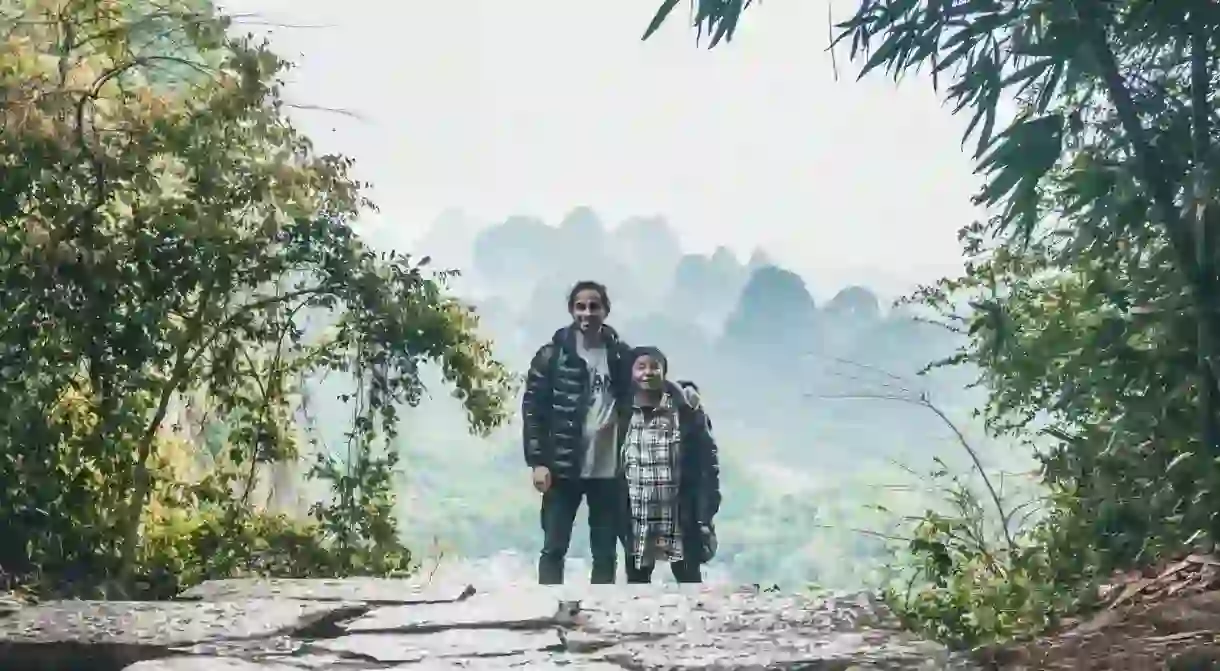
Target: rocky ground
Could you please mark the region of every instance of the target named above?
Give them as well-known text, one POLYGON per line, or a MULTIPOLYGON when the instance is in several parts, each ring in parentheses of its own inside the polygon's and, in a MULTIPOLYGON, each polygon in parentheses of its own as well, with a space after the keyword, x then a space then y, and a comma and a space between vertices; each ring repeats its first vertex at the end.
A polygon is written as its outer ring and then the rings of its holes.
POLYGON ((1193 554, 1154 570, 1121 576, 1102 596, 1106 604, 1099 612, 1036 641, 958 656, 900 630, 884 608, 866 594, 810 596, 715 584, 693 589, 673 585, 592 587, 582 582, 581 566, 574 569, 568 587, 544 588, 518 582, 529 568, 506 562, 455 566, 411 580, 225 580, 202 584, 167 602, 108 602, 70 601, 27 604, 0 600, 0 671, 305 671, 315 669, 430 671, 438 669, 500 670, 643 671, 802 669, 824 671, 907 670, 1000 671, 1074 670, 1189 671, 1220 670, 1220 558, 1193 554))
POLYGON ((671 585, 540 588, 485 574, 483 581, 350 579, 340 580, 230 580, 205 583, 168 602, 51 602, 14 608, 0 618, 0 667, 6 671, 296 671, 320 669, 431 671, 437 669, 497 670, 506 669, 593 671, 708 669, 926 670, 973 667, 951 661, 943 647, 901 632, 868 595, 813 597, 708 585, 695 590, 671 585))

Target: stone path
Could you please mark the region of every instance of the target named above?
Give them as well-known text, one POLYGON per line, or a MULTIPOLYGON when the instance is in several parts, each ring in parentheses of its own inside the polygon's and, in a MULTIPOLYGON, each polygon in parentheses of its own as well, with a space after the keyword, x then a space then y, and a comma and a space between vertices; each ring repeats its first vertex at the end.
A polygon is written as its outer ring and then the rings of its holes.
POLYGON ((899 631, 868 595, 808 596, 709 586, 574 586, 554 588, 499 583, 490 587, 458 582, 430 583, 376 579, 334 580, 224 580, 198 585, 171 602, 53 602, 24 607, 0 617, 0 668, 13 671, 302 671, 317 669, 431 671, 442 669, 493 670, 642 671, 800 669, 835 671, 967 669, 951 661, 943 648, 899 631))

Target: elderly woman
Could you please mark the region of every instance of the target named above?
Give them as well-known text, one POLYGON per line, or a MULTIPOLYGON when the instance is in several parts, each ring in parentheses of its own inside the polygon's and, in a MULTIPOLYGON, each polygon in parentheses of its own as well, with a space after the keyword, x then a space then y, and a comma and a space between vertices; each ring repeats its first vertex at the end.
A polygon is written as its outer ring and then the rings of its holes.
POLYGON ((623 541, 627 557, 626 574, 628 583, 649 583, 657 561, 668 561, 676 581, 684 583, 702 582, 701 565, 713 558, 716 547, 713 520, 720 506, 718 450, 701 409, 691 405, 680 388, 666 379, 668 364, 663 352, 653 347, 637 347, 629 353, 632 389, 631 401, 619 409, 620 467, 624 496, 623 541))

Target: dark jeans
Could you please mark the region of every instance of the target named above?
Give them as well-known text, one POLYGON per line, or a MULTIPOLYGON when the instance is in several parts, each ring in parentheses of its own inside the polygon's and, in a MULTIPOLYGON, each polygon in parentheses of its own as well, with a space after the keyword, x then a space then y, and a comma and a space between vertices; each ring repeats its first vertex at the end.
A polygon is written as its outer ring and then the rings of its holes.
POLYGON ((576 514, 583 498, 588 503, 589 543, 592 556, 591 584, 612 584, 615 580, 618 535, 617 520, 619 489, 616 479, 554 479, 551 488, 543 494, 540 517, 544 540, 538 567, 538 584, 562 584, 564 579, 564 561, 569 547, 576 514))
MULTIPOLYGON (((680 583, 702 583, 701 566, 693 560, 683 560, 670 563, 670 567, 675 580, 680 583)), ((633 558, 627 557, 626 578, 628 584, 645 584, 651 582, 655 564, 643 567, 635 567, 633 558)))

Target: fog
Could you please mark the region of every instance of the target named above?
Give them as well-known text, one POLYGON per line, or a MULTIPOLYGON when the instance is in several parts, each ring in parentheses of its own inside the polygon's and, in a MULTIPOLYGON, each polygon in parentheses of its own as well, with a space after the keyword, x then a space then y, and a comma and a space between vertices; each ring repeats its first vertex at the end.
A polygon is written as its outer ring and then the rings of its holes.
MULTIPOLYGON (((974 373, 960 368, 922 373, 927 364, 953 353, 958 335, 921 319, 913 308, 897 309, 867 286, 838 287, 824 303, 816 301, 803 278, 758 251, 743 259, 723 247, 707 254, 685 252, 663 217, 645 216, 609 223, 588 206, 576 206, 557 222, 517 214, 488 225, 455 210, 444 213, 414 247, 438 268, 464 267, 450 288, 478 310, 482 332, 494 341, 496 354, 514 373, 523 374, 534 351, 569 321, 565 297, 576 280, 592 279, 607 284, 613 306, 608 320, 630 344, 658 346, 670 356, 672 378, 698 381, 720 445, 724 505, 717 523, 722 549, 708 571, 714 580, 848 587, 869 581, 885 556, 885 544, 870 532, 886 531, 899 513, 918 511, 931 500, 909 471, 929 471, 935 456, 967 474, 967 456, 950 427, 919 399, 927 399, 960 428, 992 469, 1014 471, 1029 467, 1009 447, 992 444, 969 418, 979 396, 967 389, 974 373), (879 504, 897 512, 887 515, 869 511, 879 504)), ((406 428, 398 446, 404 456, 400 508, 403 532, 424 562, 534 557, 541 541, 538 505, 523 459, 517 398, 510 423, 485 440, 467 435, 461 409, 433 376, 433 396, 406 413, 406 428)), ((346 414, 330 389, 310 394, 319 427, 343 427, 346 414)), ((588 555, 583 513, 571 549, 574 562, 588 555)))
MULTIPOLYGON (((714 579, 847 586, 869 581, 887 553, 876 532, 936 501, 919 475, 935 467, 934 456, 966 474, 969 460, 950 427, 917 399, 929 398, 978 450, 988 469, 1018 473, 1031 467, 1021 451, 988 441, 970 415, 982 397, 967 389, 974 372, 957 369, 917 375, 929 362, 953 353, 956 336, 891 303, 916 286, 961 271, 955 231, 981 215, 969 199, 979 183, 959 142, 965 123, 941 105, 925 76, 909 76, 900 87, 881 75, 857 82, 825 48, 826 3, 785 0, 753 8, 732 44, 707 52, 676 19, 647 44, 638 40, 659 0, 596 3, 567 0, 469 0, 447 3, 297 0, 233 0, 224 6, 299 65, 287 81, 293 119, 323 150, 350 154, 381 210, 360 223, 377 246, 432 257, 434 267, 462 271, 450 288, 476 307, 500 358, 520 374, 534 351, 568 320, 564 301, 572 282, 589 278, 608 285, 614 306, 609 321, 631 344, 652 344, 667 351, 676 377, 699 382, 720 443, 725 503, 717 524, 722 550, 707 571, 714 579)), ((523 460, 517 416, 487 440, 468 436, 458 404, 436 383, 432 398, 406 413, 400 505, 404 534, 425 563, 505 557, 529 566, 541 543, 538 506, 523 460)), ((339 444, 350 414, 335 399, 338 382, 314 383, 307 393, 312 424, 331 446, 339 444)), ((572 552, 575 562, 588 553, 581 514, 572 552)))

